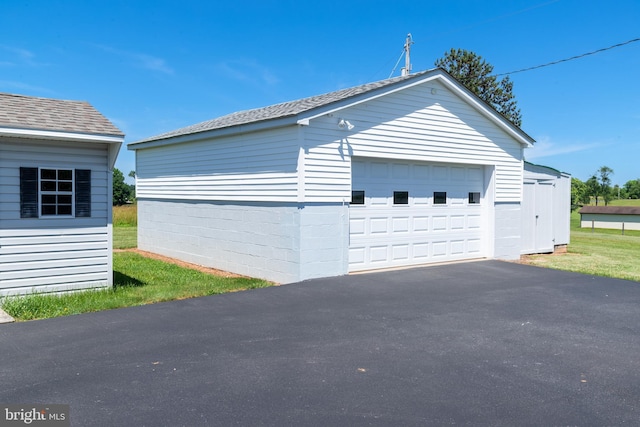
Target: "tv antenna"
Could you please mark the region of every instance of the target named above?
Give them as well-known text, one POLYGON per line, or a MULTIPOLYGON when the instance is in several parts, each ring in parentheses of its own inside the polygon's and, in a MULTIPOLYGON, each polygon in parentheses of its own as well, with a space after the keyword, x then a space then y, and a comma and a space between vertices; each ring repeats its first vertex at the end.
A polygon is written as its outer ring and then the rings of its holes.
POLYGON ((412 69, 410 59, 410 55, 411 45, 414 44, 411 33, 408 33, 405 42, 402 52, 392 71, 389 76, 390 79, 395 72, 403 56, 405 57, 405 66, 401 70, 401 75, 406 76, 410 74, 412 69))

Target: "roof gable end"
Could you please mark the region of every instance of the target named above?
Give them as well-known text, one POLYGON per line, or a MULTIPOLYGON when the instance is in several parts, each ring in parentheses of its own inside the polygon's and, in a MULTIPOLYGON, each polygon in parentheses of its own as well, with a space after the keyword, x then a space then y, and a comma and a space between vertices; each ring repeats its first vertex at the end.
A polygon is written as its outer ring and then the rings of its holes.
POLYGON ((129 144, 128 148, 133 150, 144 147, 180 142, 186 138, 191 139, 197 134, 205 134, 197 137, 213 136, 218 133, 226 135, 245 131, 250 127, 262 129, 295 124, 305 125, 314 118, 401 90, 436 79, 442 82, 447 87, 525 146, 529 146, 535 143, 533 139, 466 88, 442 69, 432 69, 413 74, 361 85, 324 94, 250 110, 241 111, 182 128, 129 144))

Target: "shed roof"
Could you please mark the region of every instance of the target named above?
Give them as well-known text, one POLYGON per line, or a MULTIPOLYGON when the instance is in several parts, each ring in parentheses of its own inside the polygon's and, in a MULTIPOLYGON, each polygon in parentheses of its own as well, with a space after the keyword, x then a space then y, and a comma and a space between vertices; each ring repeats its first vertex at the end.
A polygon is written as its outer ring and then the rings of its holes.
POLYGON ((0 93, 0 128, 23 129, 45 131, 56 131, 100 135, 124 136, 123 132, 92 106, 88 103, 83 101, 60 100, 4 93, 0 93))
POLYGON ((446 77, 462 91, 463 91, 493 112, 495 117, 518 134, 529 144, 533 142, 533 139, 501 115, 492 107, 473 94, 442 69, 431 69, 409 75, 397 77, 374 82, 319 95, 249 110, 240 111, 144 139, 129 144, 129 147, 148 142, 162 140, 187 135, 244 125, 297 116, 310 111, 342 102, 362 95, 366 96, 377 91, 398 87, 420 79, 433 76, 446 77))
POLYGON ((580 209, 579 214, 599 214, 622 215, 640 215, 640 207, 630 206, 585 206, 580 209))

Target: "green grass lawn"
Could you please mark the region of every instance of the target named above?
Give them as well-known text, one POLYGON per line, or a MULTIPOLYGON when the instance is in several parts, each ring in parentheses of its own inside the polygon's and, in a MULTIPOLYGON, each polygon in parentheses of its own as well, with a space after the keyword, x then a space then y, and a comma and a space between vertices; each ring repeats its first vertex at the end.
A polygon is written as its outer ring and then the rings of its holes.
POLYGON ((27 320, 47 318, 132 306, 224 293, 271 286, 270 282, 249 278, 232 278, 216 276, 177 266, 173 264, 147 258, 133 252, 115 252, 114 257, 114 288, 103 290, 53 295, 33 295, 17 298, 8 298, 3 301, 2 309, 18 320, 27 320))
POLYGON ((113 227, 113 249, 128 249, 137 247, 137 226, 127 226, 125 227, 113 227))
POLYGON ((631 280, 640 282, 640 231, 626 231, 623 236, 620 230, 580 228, 580 217, 577 211, 571 214, 571 240, 566 254, 548 255, 534 255, 525 257, 526 262, 538 266, 602 276, 631 280))

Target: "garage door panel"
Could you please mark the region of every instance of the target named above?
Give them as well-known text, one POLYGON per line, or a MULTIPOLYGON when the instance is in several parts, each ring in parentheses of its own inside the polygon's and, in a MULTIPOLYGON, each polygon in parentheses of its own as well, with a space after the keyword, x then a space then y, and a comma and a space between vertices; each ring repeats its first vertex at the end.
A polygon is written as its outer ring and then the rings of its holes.
POLYGON ((389 219, 386 217, 379 217, 375 218, 370 218, 370 234, 384 234, 388 233, 388 223, 389 219))
POLYGON ((437 241, 432 244, 433 252, 433 257, 443 257, 447 255, 447 241, 437 241))
POLYGON ((367 248, 363 246, 359 247, 349 247, 349 262, 350 268, 355 269, 362 267, 366 267, 365 258, 366 260, 366 252, 367 248))
POLYGON ((365 192, 365 205, 350 205, 350 239, 349 262, 351 271, 462 259, 482 256, 484 248, 484 199, 483 168, 478 166, 452 165, 394 161, 384 162, 378 159, 374 161, 353 159, 352 189, 365 192), (434 192, 447 192, 447 205, 434 205, 434 192), (405 198, 397 198, 398 204, 394 204, 394 192, 408 192, 408 204, 405 198), (480 193, 480 204, 469 203, 471 192, 480 193))
POLYGON ((360 236, 365 234, 366 227, 366 223, 365 219, 359 218, 361 219, 351 219, 350 222, 350 233, 351 235, 360 236))
POLYGON ((371 262, 375 263, 376 262, 385 262, 389 260, 388 253, 389 253, 388 246, 371 246, 370 249, 371 259, 370 257, 371 262))
POLYGON ((414 243, 413 246, 413 259, 416 260, 424 261, 428 260, 429 256, 429 244, 427 243, 414 243))
POLYGON ((470 229, 480 229, 482 224, 482 219, 481 215, 468 215, 467 218, 467 228, 470 229))
POLYGON ((403 217, 397 218, 397 217, 392 219, 392 232, 395 233, 407 233, 409 232, 409 228, 410 218, 408 217, 403 217))
POLYGON ((450 218, 451 230, 460 230, 465 228, 465 222, 466 217, 463 215, 452 215, 450 218))
POLYGON ((413 232, 425 232, 429 230, 429 217, 423 216, 413 217, 413 232))
POLYGON ((436 231, 443 231, 447 230, 447 222, 448 216, 444 216, 440 215, 442 216, 434 216, 433 219, 433 230, 436 231))
POLYGON ((450 240, 451 255, 461 255, 465 253, 465 241, 463 240, 452 240, 451 242, 450 240))
POLYGON ((481 243, 481 239, 469 239, 467 242, 468 248, 467 246, 467 251, 472 254, 479 254, 481 251, 482 247, 481 243))
POLYGON ((408 260, 409 258, 409 252, 410 246, 407 244, 399 244, 397 245, 393 245, 392 248, 392 259, 395 261, 404 260, 408 260))

